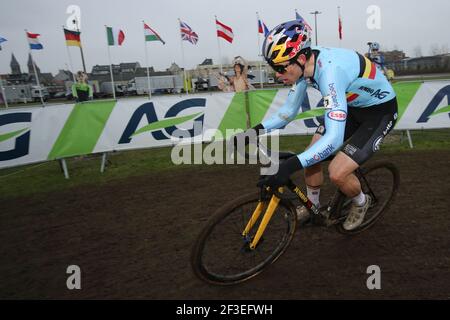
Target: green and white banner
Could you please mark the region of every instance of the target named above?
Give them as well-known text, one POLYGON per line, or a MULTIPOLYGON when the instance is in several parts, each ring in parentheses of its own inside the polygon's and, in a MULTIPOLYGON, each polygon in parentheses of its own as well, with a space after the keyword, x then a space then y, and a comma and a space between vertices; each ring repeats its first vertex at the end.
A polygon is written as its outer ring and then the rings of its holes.
MULTIPOLYGON (((93 153, 165 146, 170 146, 176 142, 175 137, 181 133, 185 136, 193 137, 191 141, 210 141, 213 137, 217 139, 224 136, 227 129, 243 129, 256 125, 277 111, 287 99, 288 89, 278 90, 259 90, 246 93, 222 93, 155 97, 150 101, 145 98, 94 101, 76 104, 58 105, 42 107, 5 109, 0 112, 0 168, 8 167, 93 153)), ((450 82, 424 82, 400 83, 394 86, 398 96, 399 106, 399 118, 396 129, 437 128, 450 128, 449 112, 450 82)), ((323 115, 321 96, 317 90, 308 87, 308 94, 296 119, 282 130, 280 134, 310 134, 315 131, 318 123, 317 118, 323 115)))

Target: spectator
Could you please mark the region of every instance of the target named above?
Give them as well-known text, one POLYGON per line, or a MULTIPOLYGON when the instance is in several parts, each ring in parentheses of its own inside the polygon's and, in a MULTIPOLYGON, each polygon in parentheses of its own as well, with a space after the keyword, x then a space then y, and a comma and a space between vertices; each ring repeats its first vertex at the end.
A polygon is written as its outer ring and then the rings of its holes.
POLYGON ((73 96, 76 100, 76 102, 81 102, 91 100, 93 99, 93 91, 92 86, 89 85, 87 80, 88 80, 87 74, 82 71, 78 71, 76 77, 77 83, 73 84, 72 87, 72 92, 73 96))
POLYGON ((230 80, 231 85, 232 85, 235 92, 240 92, 249 90, 254 89, 252 85, 249 83, 247 74, 248 70, 248 66, 246 61, 242 58, 242 57, 238 56, 234 58, 234 68, 235 76, 231 77, 230 80))

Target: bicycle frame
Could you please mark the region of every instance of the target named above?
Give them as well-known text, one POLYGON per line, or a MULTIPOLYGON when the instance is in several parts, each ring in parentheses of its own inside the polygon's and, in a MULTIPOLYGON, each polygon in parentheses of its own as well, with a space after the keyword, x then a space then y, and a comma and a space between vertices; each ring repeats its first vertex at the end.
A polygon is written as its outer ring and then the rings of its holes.
MULTIPOLYGON (((270 201, 256 232, 255 236, 252 240, 249 246, 251 250, 255 249, 265 230, 268 224, 279 204, 281 198, 274 193, 271 197, 270 201)), ((258 204, 253 213, 242 234, 243 238, 247 236, 259 218, 264 208, 265 201, 264 200, 264 191, 271 191, 268 187, 267 189, 262 189, 261 195, 258 204)), ((310 214, 319 215, 320 211, 310 200, 302 191, 302 190, 291 181, 288 186, 291 191, 296 194, 298 198, 301 202, 310 212, 310 214)), ((279 188, 277 193, 281 194, 284 192, 284 188, 279 188)))

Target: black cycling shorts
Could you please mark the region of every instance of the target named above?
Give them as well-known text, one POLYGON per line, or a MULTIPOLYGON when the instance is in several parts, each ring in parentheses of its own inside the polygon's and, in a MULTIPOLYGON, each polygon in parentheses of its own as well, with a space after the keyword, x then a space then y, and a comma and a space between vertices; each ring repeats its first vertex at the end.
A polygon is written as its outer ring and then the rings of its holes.
MULTIPOLYGON (((384 138, 393 128, 397 119, 398 113, 397 99, 394 98, 386 102, 378 105, 367 107, 348 107, 348 113, 346 123, 344 138, 344 143, 340 151, 342 151, 360 165, 369 159, 375 152, 379 150, 380 145, 384 138)), ((326 130, 322 123, 315 132, 324 136, 326 130)))

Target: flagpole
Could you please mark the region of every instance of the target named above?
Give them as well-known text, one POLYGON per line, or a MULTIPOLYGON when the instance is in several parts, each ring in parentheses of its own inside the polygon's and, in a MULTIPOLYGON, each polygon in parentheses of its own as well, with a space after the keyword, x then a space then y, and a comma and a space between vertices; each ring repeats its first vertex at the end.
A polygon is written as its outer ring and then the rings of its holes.
MULTIPOLYGON (((262 90, 263 88, 263 82, 262 63, 261 61, 262 57, 261 53, 260 36, 259 29, 260 23, 260 19, 259 14, 260 13, 256 12, 258 28, 258 34, 257 32, 258 40, 258 57, 260 58, 259 61, 260 79, 260 86, 262 90)), ((262 30, 264 35, 264 28, 261 23, 262 30)), ((262 21, 261 22, 262 24, 262 21)))
MULTIPOLYGON (((75 75, 73 71, 73 64, 70 53, 68 46, 67 45, 67 41, 66 43, 66 47, 69 60, 70 71, 72 74, 74 83, 76 83, 76 80, 75 75)), ((63 25, 63 33, 65 28, 63 25)))
POLYGON ((339 47, 341 47, 342 40, 341 35, 341 30, 340 28, 342 25, 340 10, 340 6, 336 7, 338 8, 338 26, 339 32, 338 30, 339 34, 339 47))
MULTIPOLYGON (((111 59, 109 44, 108 39, 108 34, 106 38, 107 40, 108 58, 109 58, 110 70, 111 79, 113 95, 113 99, 116 100, 115 88, 113 75, 113 71, 111 59)), ((105 24, 105 26, 107 32, 107 27, 105 24)))
MULTIPOLYGON (((37 72, 33 57, 32 52, 30 45, 29 46, 29 52, 31 59, 32 64, 36 79, 36 82, 39 90, 40 98, 42 105, 45 106, 45 104, 42 95, 42 91, 40 83, 37 72)), ((28 41, 28 36, 26 28, 25 30, 27 39, 27 43, 28 41)))
POLYGON ((145 54, 146 64, 147 74, 148 90, 149 100, 150 100, 152 96, 151 91, 151 86, 149 68, 148 57, 147 46, 147 42, 145 36, 145 23, 146 22, 142 21, 143 22, 144 30, 144 38, 145 54))
MULTIPOLYGON (((85 74, 87 74, 86 69, 84 56, 82 47, 81 42, 81 36, 80 38, 80 47, 79 45, 82 60, 83 70, 85 74)), ((77 32, 80 32, 78 25, 78 22, 75 18, 74 20, 77 30, 77 32)))
MULTIPOLYGON (((181 46, 182 60, 183 67, 184 81, 184 85, 186 90, 186 94, 189 95, 189 93, 187 81, 186 69, 185 60, 184 51, 183 40, 181 36, 181 30, 180 32, 180 42, 181 46)), ((179 24, 179 28, 181 25, 181 21, 178 17, 179 24)))
MULTIPOLYGON (((223 73, 223 69, 221 59, 221 49, 219 37, 216 34, 217 38, 218 46, 219 58, 220 72, 223 73)), ((217 16, 213 16, 215 17, 216 31, 217 34, 217 16)))

